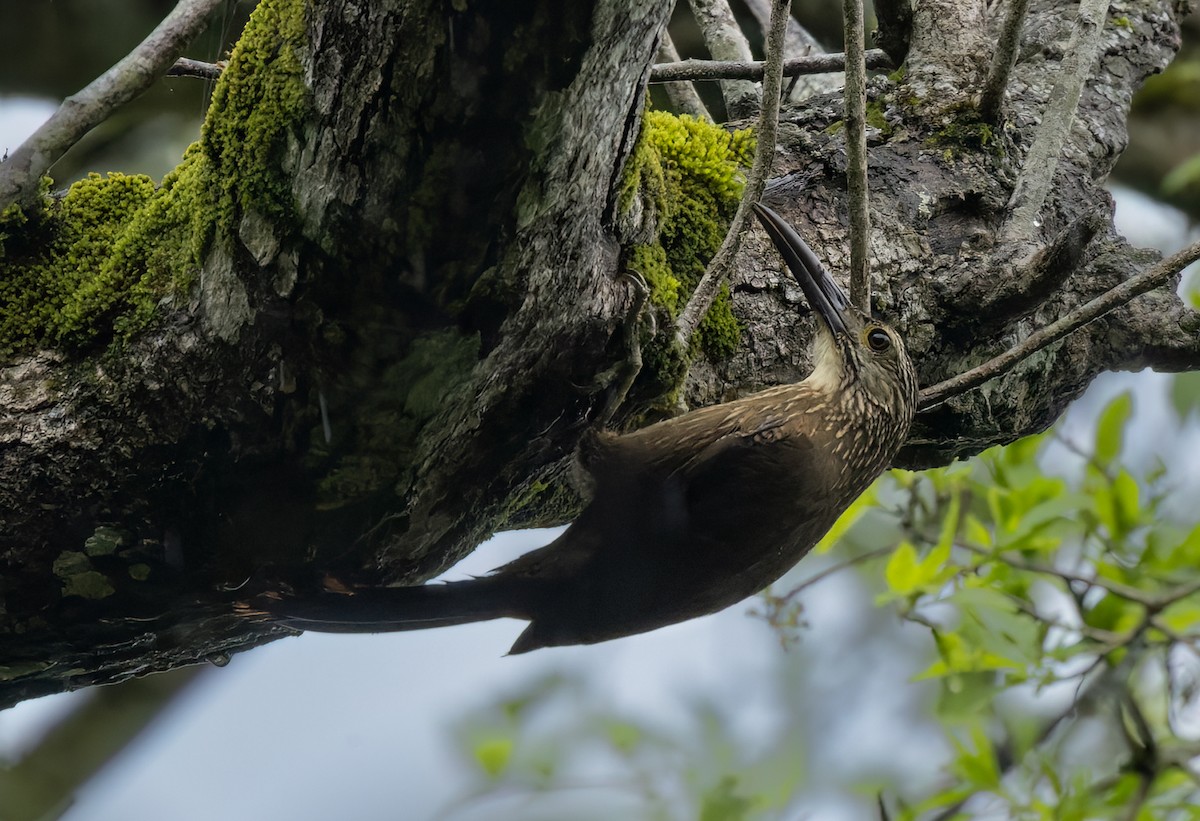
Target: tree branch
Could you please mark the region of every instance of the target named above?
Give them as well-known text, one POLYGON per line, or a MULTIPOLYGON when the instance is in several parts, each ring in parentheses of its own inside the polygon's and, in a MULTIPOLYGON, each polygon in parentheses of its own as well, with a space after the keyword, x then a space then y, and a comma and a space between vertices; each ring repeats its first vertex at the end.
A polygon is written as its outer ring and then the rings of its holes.
MULTIPOLYGON (((789 14, 784 43, 785 68, 788 60, 822 55, 824 50, 811 34, 793 17, 789 14)), ((836 78, 809 76, 812 78, 801 82, 802 74, 792 74, 792 80, 784 96, 788 102, 798 103, 816 94, 835 90, 842 83, 836 78)), ((770 0, 742 0, 758 23, 764 33, 769 29, 771 6, 770 0)))
POLYGON ((761 110, 756 130, 756 148, 753 164, 746 183, 743 196, 723 242, 702 276, 677 322, 677 334, 682 344, 688 343, 726 278, 733 258, 739 249, 751 215, 751 205, 761 198, 774 158, 782 82, 782 50, 790 0, 772 0, 772 15, 766 43, 767 70, 763 81, 761 110))
MULTIPOLYGON (((652 66, 649 83, 661 83, 675 81, 723 80, 734 79, 763 80, 766 62, 750 61, 708 61, 691 59, 675 63, 665 63, 652 66)), ((831 73, 845 70, 845 54, 836 53, 809 56, 784 61, 782 75, 786 76, 831 73)), ((896 67, 882 50, 872 49, 865 52, 867 70, 891 70, 896 67)))
POLYGON ((865 133, 866 73, 864 58, 864 26, 862 0, 843 0, 844 30, 844 45, 846 61, 844 101, 845 107, 845 132, 850 220, 850 299, 859 309, 869 314, 871 309, 870 269, 868 256, 870 240, 869 196, 867 174, 867 154, 865 133))
POLYGON ((1107 0, 1082 0, 1074 30, 1062 61, 1061 74, 1050 94, 1032 145, 1025 159, 1009 202, 1010 214, 1001 233, 1004 242, 1016 244, 1031 242, 1040 224, 1038 219, 1062 155, 1063 146, 1068 137, 1083 87, 1095 63, 1108 6, 1107 0))
POLYGON ((215 80, 219 78, 226 65, 224 61, 210 63, 188 58, 180 58, 166 71, 165 76, 172 77, 185 77, 209 80, 215 80))
POLYGON ((168 704, 192 682, 203 667, 193 666, 156 675, 128 680, 116 686, 98 688, 90 699, 51 730, 36 748, 11 767, 0 768, 0 792, 4 797, 4 816, 5 820, 55 818, 70 805, 74 792, 107 763, 156 718, 168 704))
MULTIPOLYGON (((706 45, 711 55, 718 60, 750 61, 753 57, 748 43, 740 29, 726 0, 689 0, 690 7, 699 26, 706 45)), ((738 119, 751 116, 759 105, 760 88, 752 83, 741 80, 725 80, 720 85, 726 107, 728 119, 738 119)))
POLYGON ((1072 311, 1051 324, 1039 329, 1013 348, 976 367, 921 391, 918 408, 927 411, 952 396, 962 393, 1002 374, 1030 355, 1133 299, 1166 283, 1186 267, 1200 258, 1200 241, 1198 241, 1072 311))
MULTIPOLYGON (((672 104, 678 113, 690 115, 699 119, 711 122, 712 118, 695 88, 689 81, 673 81, 664 84, 664 90, 672 104)), ((669 31, 664 31, 664 35, 658 54, 658 58, 675 63, 681 60, 669 31)))
POLYGON ((999 122, 1006 90, 1011 72, 1016 62, 1021 31, 1030 0, 1011 0, 999 41, 993 54, 988 76, 984 86, 980 107, 980 114, 984 122, 995 124, 999 122))
POLYGON ((67 98, 56 112, 0 165, 0 210, 15 202, 27 208, 35 203, 41 178, 59 158, 89 131, 108 117, 116 109, 134 99, 145 91, 173 65, 183 49, 205 26, 209 16, 224 0, 180 0, 177 6, 149 36, 132 52, 78 93, 67 98))

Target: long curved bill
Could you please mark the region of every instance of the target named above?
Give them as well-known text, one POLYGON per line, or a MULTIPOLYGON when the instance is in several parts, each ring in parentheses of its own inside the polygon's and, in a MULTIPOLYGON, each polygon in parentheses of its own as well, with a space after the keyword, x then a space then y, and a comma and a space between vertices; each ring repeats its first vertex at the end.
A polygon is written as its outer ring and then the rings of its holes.
POLYGON ((824 320, 834 335, 847 334, 847 329, 844 312, 850 302, 809 247, 790 224, 770 208, 760 203, 753 203, 752 208, 803 291, 809 304, 824 320))

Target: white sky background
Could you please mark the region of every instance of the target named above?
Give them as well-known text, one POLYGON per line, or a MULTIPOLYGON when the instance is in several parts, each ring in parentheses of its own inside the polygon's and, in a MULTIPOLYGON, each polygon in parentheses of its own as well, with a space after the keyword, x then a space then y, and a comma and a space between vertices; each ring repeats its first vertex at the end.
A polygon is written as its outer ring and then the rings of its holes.
MULTIPOLYGON (((422 632, 357 636, 309 634, 235 656, 227 668, 212 670, 79 795, 68 821, 323 819, 490 819, 503 807, 514 817, 551 817, 545 804, 464 804, 447 813, 469 781, 448 730, 459 717, 542 674, 565 669, 581 670, 594 699, 656 726, 687 726, 690 707, 699 697, 724 704, 735 732, 751 746, 771 738, 783 700, 798 694, 780 692, 778 637, 764 622, 746 617, 747 604, 722 613, 644 635, 592 647, 551 649, 509 659, 502 656, 524 625, 509 620, 422 632)), ((884 773, 904 779, 929 779, 942 752, 940 741, 905 723, 922 691, 905 681, 928 661, 911 649, 925 646, 922 636, 881 620, 855 574, 838 574, 805 593, 808 629, 799 649, 810 672, 802 685, 810 748, 805 756, 806 799, 789 807, 788 817, 876 819, 872 799, 844 791, 838 784, 848 769, 859 774, 884 773)), ((1166 402, 1169 377, 1148 373, 1105 376, 1072 410, 1064 426, 1067 435, 1086 445, 1097 406, 1128 387, 1136 393, 1135 421, 1129 429, 1130 452, 1159 453, 1179 465, 1172 455, 1200 453, 1200 437, 1192 424, 1185 443, 1161 441, 1171 411, 1166 402)), ((1186 218, 1134 193, 1118 192, 1118 226, 1135 243, 1173 251, 1185 242, 1186 218)), ((37 699, 0 714, 0 758, 16 755, 86 693, 37 699)), ((479 574, 553 537, 553 530, 499 535, 454 570, 455 575, 479 574)), ((0 151, 12 148, 53 109, 46 101, 0 97, 0 151)), ((620 807, 620 789, 583 790, 567 797, 572 806, 620 807)), ((803 576, 817 572, 828 559, 811 557, 802 564, 803 576)), ((1051 458, 1072 459, 1065 451, 1051 458)))

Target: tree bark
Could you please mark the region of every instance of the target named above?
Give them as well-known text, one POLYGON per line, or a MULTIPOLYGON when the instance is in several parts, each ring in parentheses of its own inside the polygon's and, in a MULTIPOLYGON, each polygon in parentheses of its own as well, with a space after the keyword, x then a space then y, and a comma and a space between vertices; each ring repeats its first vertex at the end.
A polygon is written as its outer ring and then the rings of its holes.
MULTIPOLYGON (((652 230, 618 208, 621 173, 638 133, 648 71, 672 3, 611 0, 472 4, 469 11, 434 0, 262 1, 218 88, 205 132, 181 181, 204 211, 170 228, 196 255, 194 283, 160 296, 150 325, 125 336, 111 327, 80 340, 17 350, 0 370, 0 707, 28 697, 227 656, 285 632, 232 614, 232 602, 283 584, 420 582, 448 566, 497 529, 567 521, 580 502, 567 479, 573 446, 607 398, 602 375, 626 358, 624 322, 635 295, 622 280, 624 246, 652 230)), ((1123 147, 1129 98, 1145 76, 1163 68, 1177 47, 1181 8, 1144 1, 1127 7, 1123 25, 1105 24, 1103 54, 1087 87, 1033 245, 1042 248, 1101 212, 1098 236, 1032 276, 997 239, 1012 185, 1051 87, 1076 5, 1034 2, 1008 98, 1008 127, 992 133, 972 118, 980 61, 955 49, 978 39, 982 8, 930 16, 917 7, 908 71, 898 79, 875 78, 868 89, 873 282, 876 310, 902 328, 926 386, 976 364, 1135 272, 1149 257, 1128 247, 1111 227, 1111 201, 1100 185, 1123 147)), ((922 415, 900 463, 932 466, 1044 428, 1104 369, 1200 367, 1197 316, 1165 289, 1151 293, 1031 358, 1006 375, 922 415)), ((805 375, 812 322, 763 236, 747 240, 731 287, 742 343, 726 360, 693 359, 682 397, 695 408, 805 375)), ((768 194, 836 271, 845 270, 848 251, 840 96, 819 96, 783 114, 774 188, 768 194)), ((1 283, 39 254, 37 218, 5 245, 1 283)), ((640 425, 648 405, 636 385, 622 422, 640 425)))

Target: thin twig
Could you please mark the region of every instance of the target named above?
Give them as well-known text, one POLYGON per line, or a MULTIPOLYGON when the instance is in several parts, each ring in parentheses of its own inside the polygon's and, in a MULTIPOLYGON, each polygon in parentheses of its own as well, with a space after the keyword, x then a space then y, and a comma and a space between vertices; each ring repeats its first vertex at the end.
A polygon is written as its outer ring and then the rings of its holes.
POLYGON ((89 131, 108 117, 116 109, 140 95, 172 66, 185 46, 204 28, 210 15, 225 0, 180 0, 176 7, 148 37, 128 55, 78 93, 67 98, 56 112, 0 165, 0 210, 15 202, 28 208, 36 203, 40 179, 60 157, 89 131))
MULTIPOLYGON (((698 119, 711 122, 712 118, 692 83, 685 81, 675 81, 664 84, 664 90, 677 113, 690 115, 698 119)), ((659 59, 678 63, 680 57, 669 32, 665 30, 658 54, 659 59)))
POLYGON ((980 115, 984 122, 995 124, 999 122, 1005 93, 1011 72, 1016 62, 1022 25, 1028 8, 1029 0, 1011 0, 1004 23, 1003 29, 992 58, 988 76, 983 89, 980 106, 980 115))
POLYGON ((202 79, 211 81, 218 79, 226 66, 224 61, 212 63, 186 58, 180 58, 166 71, 165 76, 174 77, 184 77, 202 79))
POLYGON ((800 593, 832 575, 856 565, 889 555, 894 547, 888 546, 871 550, 825 568, 821 571, 802 581, 780 597, 781 603, 788 603, 798 597, 800 593))
POLYGON ((865 136, 866 74, 864 59, 864 18, 862 0, 843 0, 844 30, 844 46, 846 58, 845 83, 845 130, 850 220, 850 301, 868 315, 871 309, 870 271, 868 258, 870 231, 866 140, 865 136))
MULTIPOLYGON (((1087 576, 998 551, 991 551, 968 544, 959 544, 962 549, 1020 570, 1054 576, 1068 583, 1075 582, 1095 587, 1142 606, 1152 615, 1160 612, 1175 603, 1200 592, 1200 579, 1184 582, 1154 595, 1141 589, 1095 575, 1087 576)), ((1146 623, 1137 629, 1144 630, 1146 623)))
POLYGON ((1110 0, 1082 0, 1073 34, 1064 54, 1058 80, 1052 90, 1032 145, 1023 163, 1009 203, 1009 216, 1001 233, 1005 243, 1022 244, 1031 242, 1039 225, 1038 218, 1051 186, 1076 111, 1083 86, 1095 63, 1110 0))
MULTIPOLYGON (((693 81, 739 79, 759 81, 763 79, 766 62, 750 61, 711 61, 691 59, 675 63, 658 64, 652 67, 649 82, 693 81)), ((783 76, 831 73, 845 70, 845 55, 840 53, 807 56, 783 61, 783 76)), ((866 67, 870 70, 891 70, 895 68, 890 59, 882 50, 872 49, 865 52, 866 67)))
MULTIPOLYGON (((712 57, 719 60, 749 61, 753 57, 749 44, 741 30, 726 0, 689 0, 689 5, 700 29, 706 46, 712 57)), ((726 80, 721 82, 721 92, 725 103, 728 119, 739 119, 752 116, 760 106, 760 89, 756 84, 742 80, 726 80)))
MULTIPOLYGON (((816 40, 793 16, 789 15, 785 36, 784 45, 785 67, 787 60, 823 54, 824 50, 816 40)), ((816 94, 836 90, 842 83, 839 79, 832 77, 820 77, 809 75, 810 79, 801 82, 802 75, 798 74, 792 76, 783 99, 793 103, 799 103, 816 94)), ((770 0, 743 0, 744 5, 748 8, 764 32, 769 28, 771 8, 770 0)))
POLYGON ((677 322, 677 333, 680 343, 686 347, 711 305, 727 275, 733 258, 738 251, 752 213, 751 205, 760 199, 774 159, 778 116, 782 84, 782 50, 790 0, 773 0, 771 23, 766 40, 766 53, 768 69, 764 77, 762 101, 756 132, 756 146, 753 164, 747 179, 743 195, 724 240, 698 283, 677 322))
POLYGON ((1070 312, 1058 320, 1036 331, 1011 349, 976 367, 921 391, 918 406, 920 410, 927 410, 955 395, 962 393, 1006 372, 1023 359, 1137 297, 1164 284, 1190 264, 1200 258, 1200 240, 1070 312))
POLYGON ((1153 610, 1158 604, 1159 599, 1138 588, 1096 576, 1087 576, 1069 571, 1057 569, 1053 566, 997 551, 993 551, 967 544, 960 544, 961 548, 989 560, 997 561, 1012 568, 1056 577, 1067 583, 1080 583, 1099 588, 1107 592, 1153 610))

